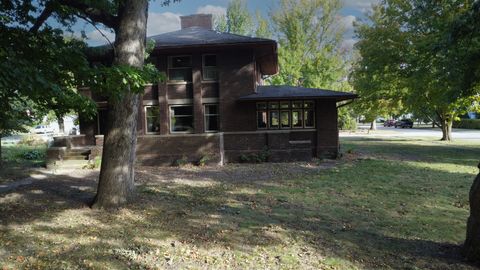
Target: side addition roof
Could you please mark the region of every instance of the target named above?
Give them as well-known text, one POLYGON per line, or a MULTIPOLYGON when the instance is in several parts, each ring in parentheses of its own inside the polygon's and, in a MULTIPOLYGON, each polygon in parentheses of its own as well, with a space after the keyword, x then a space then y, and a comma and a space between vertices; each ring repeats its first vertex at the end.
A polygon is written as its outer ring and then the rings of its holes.
POLYGON ((353 93, 336 91, 321 89, 290 86, 284 86, 258 86, 257 91, 253 93, 239 98, 239 101, 257 101, 264 100, 307 99, 332 99, 336 101, 340 101, 353 99, 358 98, 358 95, 353 93))

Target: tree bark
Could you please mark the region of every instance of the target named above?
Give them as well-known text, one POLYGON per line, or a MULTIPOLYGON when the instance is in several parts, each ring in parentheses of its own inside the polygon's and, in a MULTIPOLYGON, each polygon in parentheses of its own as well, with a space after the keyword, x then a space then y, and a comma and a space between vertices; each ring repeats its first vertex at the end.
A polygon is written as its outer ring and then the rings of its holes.
POLYGON ((453 122, 447 118, 446 119, 442 119, 441 124, 442 136, 441 140, 444 141, 451 141, 452 139, 452 126, 453 122))
POLYGON ((371 123, 370 130, 377 130, 376 123, 376 122, 374 119, 371 123))
MULTIPOLYGON (((470 210, 470 215, 467 222, 467 229, 466 238, 463 249, 463 253, 466 258, 470 261, 480 261, 480 172, 475 179, 471 187, 469 196, 470 210)), ((480 162, 477 167, 480 169, 480 162)))
MULTIPOLYGON (((97 208, 108 208, 117 207, 130 201, 134 194, 134 164, 135 158, 138 108, 139 104, 139 94, 133 92, 126 88, 117 96, 109 97, 109 112, 107 118, 107 129, 104 139, 101 170, 97 192, 92 207, 97 208)), ((115 29, 116 36, 115 41, 115 50, 114 65, 128 65, 134 67, 142 67, 144 62, 148 0, 137 0, 133 1, 123 1, 119 8, 118 25, 115 29)))

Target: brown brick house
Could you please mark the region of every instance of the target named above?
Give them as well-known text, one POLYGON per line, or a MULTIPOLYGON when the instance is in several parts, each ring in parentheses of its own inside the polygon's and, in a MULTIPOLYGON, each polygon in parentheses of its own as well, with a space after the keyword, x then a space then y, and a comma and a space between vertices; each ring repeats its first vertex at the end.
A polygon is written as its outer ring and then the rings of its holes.
MULTIPOLYGON (((267 156, 269 161, 308 160, 314 157, 334 157, 338 154, 337 102, 356 98, 355 94, 288 86, 263 86, 264 79, 278 72, 277 53, 277 44, 274 40, 241 36, 212 30, 212 15, 193 15, 182 17, 181 30, 150 37, 156 41, 156 46, 150 57, 158 69, 167 75, 167 81, 146 86, 142 105, 139 109, 137 158, 139 163, 147 165, 169 164, 184 157, 193 162, 207 156, 211 161, 233 162, 260 154, 267 156)), ((106 99, 84 91, 98 103, 98 117, 93 121, 80 121, 81 136, 74 138, 57 138, 55 144, 62 147, 66 140, 72 145, 94 145, 101 146, 105 129, 107 104, 106 99)), ((108 61, 100 57, 91 61, 108 61)))

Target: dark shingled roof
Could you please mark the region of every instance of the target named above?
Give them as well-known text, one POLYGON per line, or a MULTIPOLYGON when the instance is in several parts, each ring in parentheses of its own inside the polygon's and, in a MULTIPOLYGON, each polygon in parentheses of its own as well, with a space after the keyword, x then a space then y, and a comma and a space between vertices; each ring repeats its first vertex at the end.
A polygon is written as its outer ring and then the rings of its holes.
POLYGON ((328 90, 313 88, 309 88, 290 86, 257 86, 257 92, 239 98, 240 101, 272 100, 293 99, 333 99, 337 101, 347 100, 354 99, 358 97, 358 95, 353 93, 344 92, 328 90))
POLYGON ((216 31, 199 27, 190 27, 184 29, 148 37, 147 40, 152 39, 156 41, 156 48, 173 47, 195 46, 204 45, 233 44, 264 43, 275 43, 275 41, 270 39, 258 38, 250 37, 216 31))

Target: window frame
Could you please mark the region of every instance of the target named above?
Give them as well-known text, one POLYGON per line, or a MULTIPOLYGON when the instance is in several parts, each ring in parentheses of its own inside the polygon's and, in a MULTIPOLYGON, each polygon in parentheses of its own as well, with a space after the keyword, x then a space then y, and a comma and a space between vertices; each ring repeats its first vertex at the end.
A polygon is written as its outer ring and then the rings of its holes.
POLYGON ((216 54, 203 54, 202 57, 202 81, 211 82, 218 82, 219 78, 218 80, 218 55, 216 54), (215 68, 216 70, 216 75, 217 75, 215 79, 209 79, 205 77, 205 68, 215 68), (205 57, 207 56, 215 56, 215 60, 216 64, 215 66, 206 66, 205 63, 205 57))
POLYGON ((204 132, 207 133, 216 133, 220 131, 220 115, 219 108, 220 110, 219 103, 207 103, 205 104, 204 105, 204 132), (210 116, 216 116, 217 118, 217 125, 218 129, 216 130, 208 130, 207 127, 207 117, 210 116), (207 114, 206 111, 207 111, 206 108, 208 106, 213 106, 211 105, 217 106, 217 114, 207 114))
POLYGON ((193 104, 176 104, 174 105, 169 105, 169 129, 171 134, 190 134, 194 133, 194 125, 195 121, 194 116, 194 108, 193 104), (172 115, 172 108, 174 108, 175 107, 192 107, 192 115, 186 115, 174 116, 177 117, 192 117, 192 131, 173 131, 172 119, 174 115, 172 115))
POLYGON ((256 111, 255 118, 257 130, 285 130, 292 129, 296 130, 305 129, 316 129, 316 104, 315 100, 308 99, 306 100, 299 99, 301 100, 289 100, 267 101, 260 101, 255 103, 256 111), (258 116, 259 118, 259 113, 262 113, 265 112, 267 116, 266 127, 259 127, 258 116), (293 112, 298 112, 301 119, 301 126, 293 126, 293 112), (313 126, 306 126, 306 119, 307 111, 312 111, 312 120, 313 126), (282 113, 286 113, 284 112, 288 112, 288 126, 282 126, 282 113), (272 126, 272 113, 276 113, 278 117, 278 126, 272 126), (300 106, 294 106, 300 104, 300 106))
MULTIPOLYGON (((145 134, 160 134, 160 128, 159 126, 159 131, 155 132, 149 132, 148 129, 148 121, 149 115, 148 117, 147 110, 148 108, 157 107, 160 114, 160 106, 158 105, 145 105, 144 108, 144 116, 145 130, 145 134)), ((157 115, 159 123, 160 121, 160 115, 161 114, 157 115)))
POLYGON ((168 83, 186 84, 194 82, 193 81, 193 62, 192 55, 171 55, 173 56, 168 56, 167 61, 167 69, 168 83), (174 80, 170 79, 170 70, 172 69, 190 69, 190 71, 192 74, 192 78, 190 81, 180 80, 174 80), (189 57, 190 59, 190 67, 172 67, 172 59, 176 57, 189 57))

